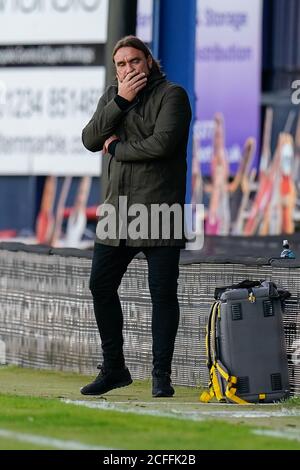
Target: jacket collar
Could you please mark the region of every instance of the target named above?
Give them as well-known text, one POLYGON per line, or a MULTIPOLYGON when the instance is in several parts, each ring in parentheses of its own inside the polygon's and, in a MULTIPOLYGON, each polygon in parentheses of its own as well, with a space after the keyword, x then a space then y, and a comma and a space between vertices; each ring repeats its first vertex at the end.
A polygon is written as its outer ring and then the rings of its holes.
POLYGON ((163 73, 157 70, 158 71, 154 70, 156 71, 151 71, 149 76, 148 79, 146 87, 143 89, 146 91, 151 90, 155 87, 160 83, 166 79, 166 75, 163 73))

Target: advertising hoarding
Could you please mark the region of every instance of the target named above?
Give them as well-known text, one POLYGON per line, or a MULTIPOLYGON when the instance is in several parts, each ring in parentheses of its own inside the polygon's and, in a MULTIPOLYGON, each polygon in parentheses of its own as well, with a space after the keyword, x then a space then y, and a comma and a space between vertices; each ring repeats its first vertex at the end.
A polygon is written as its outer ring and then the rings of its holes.
POLYGON ((81 131, 91 117, 104 87, 105 71, 104 67, 53 67, 49 73, 48 68, 9 68, 1 70, 1 79, 5 86, 5 92, 6 98, 0 106, 0 150, 1 172, 5 174, 48 174, 63 175, 70 174, 76 176, 85 174, 98 176, 100 172, 99 154, 93 154, 84 148, 81 141, 81 131))
POLYGON ((195 142, 198 159, 204 175, 210 174, 210 166, 213 150, 214 116, 218 113, 222 114, 224 121, 226 152, 231 173, 235 173, 241 158, 243 145, 247 138, 251 136, 257 140, 259 135, 260 91, 261 61, 261 29, 262 1, 258 0, 198 0, 197 8, 196 55, 195 85, 196 103, 195 142))
POLYGON ((0 44, 50 44, 59 43, 63 44, 72 43, 102 43, 106 41, 107 33, 107 22, 108 0, 0 0, 0 44))

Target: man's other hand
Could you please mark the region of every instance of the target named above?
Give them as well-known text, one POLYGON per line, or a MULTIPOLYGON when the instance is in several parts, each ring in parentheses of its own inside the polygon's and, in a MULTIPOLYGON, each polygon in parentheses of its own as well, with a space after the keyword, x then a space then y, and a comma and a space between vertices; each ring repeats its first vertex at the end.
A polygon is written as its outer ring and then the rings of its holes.
POLYGON ((116 140, 120 140, 119 139, 116 135, 113 135, 107 139, 104 144, 102 150, 104 153, 108 153, 108 147, 110 143, 116 140))

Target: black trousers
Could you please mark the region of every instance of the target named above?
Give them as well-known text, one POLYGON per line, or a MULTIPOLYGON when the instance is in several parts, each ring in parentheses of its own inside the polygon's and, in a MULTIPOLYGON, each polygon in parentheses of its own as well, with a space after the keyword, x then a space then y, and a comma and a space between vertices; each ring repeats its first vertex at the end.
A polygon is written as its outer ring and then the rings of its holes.
POLYGON ((145 254, 148 265, 148 280, 152 303, 152 331, 153 371, 171 372, 171 365, 174 348, 174 344, 179 322, 179 307, 177 295, 177 283, 179 272, 179 265, 180 247, 153 247, 141 248, 129 247, 122 243, 116 248, 95 242, 90 281, 90 289, 93 297, 94 311, 101 339, 105 369, 121 368, 125 364, 123 352, 123 315, 117 290, 129 264, 135 255, 141 251, 145 254))

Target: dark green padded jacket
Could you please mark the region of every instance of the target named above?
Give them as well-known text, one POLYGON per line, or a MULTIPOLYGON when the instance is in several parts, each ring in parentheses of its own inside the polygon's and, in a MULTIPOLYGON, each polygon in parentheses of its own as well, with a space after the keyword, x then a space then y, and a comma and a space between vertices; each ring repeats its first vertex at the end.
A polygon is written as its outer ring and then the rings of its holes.
MULTIPOLYGON (((151 72, 147 85, 139 94, 137 98, 126 111, 122 110, 114 99, 118 91, 116 85, 111 85, 100 99, 96 110, 92 118, 83 130, 82 135, 83 145, 92 152, 101 151, 104 143, 112 134, 116 134, 121 141, 115 147, 114 155, 106 154, 103 158, 108 158, 107 173, 108 182, 104 204, 109 204, 113 206, 117 218, 116 233, 104 239, 97 236, 96 241, 107 245, 118 246, 121 238, 126 238, 126 245, 139 247, 156 246, 185 246, 185 241, 183 216, 181 220, 182 236, 178 230, 178 217, 175 225, 173 214, 166 209, 174 204, 180 205, 183 215, 186 187, 186 154, 191 114, 190 103, 186 92, 181 86, 167 81, 163 73, 151 72), (138 207, 132 204, 141 204, 148 210, 147 223, 139 230, 138 224, 139 216, 138 207), (164 215, 157 219, 157 207, 166 203, 164 215), (128 216, 121 235, 119 220, 124 220, 124 213, 128 216), (132 231, 128 229, 130 225, 138 229, 132 231), (123 196, 121 208, 119 196, 123 196), (131 206, 133 211, 128 215, 128 211, 131 206), (151 210, 155 208, 151 217, 151 210), (170 228, 167 227, 170 219, 170 228)), ((99 221, 107 220, 107 213, 103 211, 104 205, 100 206, 99 221)))

